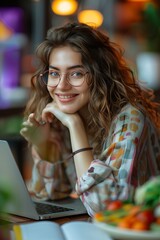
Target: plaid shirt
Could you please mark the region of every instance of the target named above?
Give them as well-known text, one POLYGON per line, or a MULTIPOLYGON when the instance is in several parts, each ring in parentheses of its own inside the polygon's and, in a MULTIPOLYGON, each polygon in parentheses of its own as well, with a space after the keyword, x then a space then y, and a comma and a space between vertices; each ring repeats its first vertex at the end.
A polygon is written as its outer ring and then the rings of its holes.
POLYGON ((57 199, 66 197, 75 189, 85 206, 90 216, 105 207, 104 201, 109 198, 112 199, 127 199, 131 196, 133 188, 141 185, 148 180, 152 176, 160 175, 160 140, 157 130, 146 115, 134 107, 128 104, 121 111, 114 119, 108 136, 105 142, 101 156, 97 159, 93 160, 87 172, 77 180, 73 159, 69 159, 66 163, 65 158, 69 152, 63 151, 64 147, 69 142, 69 138, 65 137, 61 142, 56 141, 57 146, 53 155, 58 156, 55 162, 48 162, 41 159, 33 149, 32 153, 34 161, 30 191, 34 193, 37 197, 45 199, 57 199))

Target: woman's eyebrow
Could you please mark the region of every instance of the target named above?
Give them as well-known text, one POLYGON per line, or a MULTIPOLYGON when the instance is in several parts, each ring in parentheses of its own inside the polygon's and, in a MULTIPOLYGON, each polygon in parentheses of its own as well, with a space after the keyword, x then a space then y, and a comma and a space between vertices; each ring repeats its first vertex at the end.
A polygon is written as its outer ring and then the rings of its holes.
MULTIPOLYGON (((73 65, 75 66, 71 66, 67 68, 69 70, 77 68, 84 68, 84 66, 82 65, 73 65)), ((50 69, 60 70, 60 69, 54 66, 50 65, 49 68, 50 69)))

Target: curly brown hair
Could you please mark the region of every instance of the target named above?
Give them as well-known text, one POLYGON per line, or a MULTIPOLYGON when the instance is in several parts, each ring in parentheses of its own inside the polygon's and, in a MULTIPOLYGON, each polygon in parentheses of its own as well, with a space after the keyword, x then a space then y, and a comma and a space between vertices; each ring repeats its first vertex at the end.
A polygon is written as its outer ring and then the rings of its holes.
POLYGON ((36 53, 37 59, 39 59, 39 64, 37 72, 34 75, 31 80, 33 88, 33 96, 29 102, 26 109, 26 117, 30 112, 35 112, 39 117, 46 104, 52 100, 47 89, 40 80, 39 75, 49 68, 49 59, 52 49, 62 46, 70 46, 76 49, 76 51, 80 52, 82 57, 82 63, 90 74, 89 73, 89 78, 90 100, 88 104, 88 109, 90 114, 88 117, 88 124, 91 134, 94 132, 94 142, 97 149, 101 149, 103 140, 107 135, 114 117, 125 105, 129 103, 139 109, 144 111, 159 129, 160 125, 158 120, 159 116, 158 110, 159 104, 154 101, 154 96, 152 91, 147 89, 142 88, 136 80, 131 69, 127 65, 123 57, 122 49, 116 44, 110 41, 110 40, 106 33, 100 30, 82 23, 67 23, 66 25, 56 28, 52 28, 48 31, 46 39, 38 46, 36 53))

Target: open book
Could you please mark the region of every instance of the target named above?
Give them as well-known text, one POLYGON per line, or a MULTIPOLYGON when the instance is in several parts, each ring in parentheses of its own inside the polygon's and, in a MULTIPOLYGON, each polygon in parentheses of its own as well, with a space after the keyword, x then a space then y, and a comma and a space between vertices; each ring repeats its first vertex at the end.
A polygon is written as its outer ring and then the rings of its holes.
POLYGON ((60 226, 60 225, 54 222, 46 221, 42 221, 38 222, 35 222, 16 225, 13 226, 14 238, 16 240, 100 240, 111 240, 111 238, 106 232, 102 230, 93 223, 78 221, 66 223, 60 226))

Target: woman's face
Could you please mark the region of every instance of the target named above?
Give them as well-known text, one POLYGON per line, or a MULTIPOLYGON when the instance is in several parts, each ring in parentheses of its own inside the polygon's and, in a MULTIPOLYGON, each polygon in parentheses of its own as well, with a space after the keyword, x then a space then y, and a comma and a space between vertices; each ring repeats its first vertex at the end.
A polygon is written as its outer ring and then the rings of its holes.
POLYGON ((62 76, 61 77, 59 83, 56 87, 49 87, 48 85, 48 90, 51 96, 57 104, 59 108, 62 112, 68 113, 72 113, 84 111, 89 101, 89 87, 86 80, 87 78, 87 74, 84 75, 84 80, 83 84, 77 87, 70 85, 67 80, 67 76, 66 73, 69 73, 81 71, 85 73, 87 71, 86 70, 82 64, 81 58, 81 54, 69 46, 63 46, 52 50, 49 61, 49 70, 53 71, 54 75, 58 73, 62 76))

